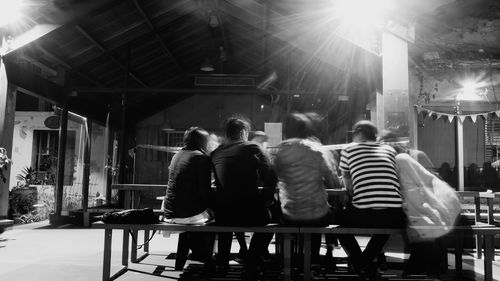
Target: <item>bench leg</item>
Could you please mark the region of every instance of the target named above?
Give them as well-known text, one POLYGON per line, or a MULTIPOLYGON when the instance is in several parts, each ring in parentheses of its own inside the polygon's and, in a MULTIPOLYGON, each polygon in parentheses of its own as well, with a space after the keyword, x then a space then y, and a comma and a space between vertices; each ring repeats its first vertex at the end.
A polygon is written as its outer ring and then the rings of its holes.
MULTIPOLYGON (((138 263, 148 256, 148 252, 145 252, 142 256, 138 257, 137 256, 137 249, 138 245, 137 244, 138 234, 138 230, 132 230, 133 237, 136 239, 132 239, 131 259, 131 262, 134 263, 138 263)), ((149 230, 145 230, 145 234, 149 235, 149 230)), ((143 247, 144 247, 148 244, 146 242, 143 247)), ((147 241, 147 239, 143 241, 147 241)))
POLYGON ((138 262, 137 255, 137 243, 138 231, 136 230, 132 230, 132 236, 136 238, 132 239, 131 252, 131 261, 132 263, 136 263, 138 262))
POLYGON ((463 230, 456 230, 456 234, 455 239, 456 237, 455 254, 455 269, 457 278, 460 279, 462 275, 462 263, 463 243, 463 230))
POLYGON ((311 269, 310 271, 311 263, 311 234, 309 233, 304 233, 303 236, 303 281, 307 281, 311 280, 311 269))
POLYGON ((189 251, 189 239, 188 235, 190 235, 186 232, 182 232, 184 233, 179 233, 178 238, 178 242, 176 255, 175 266, 175 270, 182 271, 187 260, 187 256, 189 251))
POLYGON ((128 262, 129 246, 129 235, 128 230, 123 229, 123 236, 122 255, 122 265, 127 266, 128 266, 128 262))
POLYGON ((110 280, 110 275, 111 257, 111 253, 112 233, 112 229, 105 229, 104 240, 104 249, 103 270, 102 281, 106 281, 110 280))
POLYGON ((287 233, 283 234, 284 245, 283 252, 284 256, 283 259, 283 263, 284 281, 290 281, 291 279, 291 235, 290 233, 287 233))
POLYGON ((484 246, 485 250, 484 257, 484 279, 485 281, 489 281, 493 280, 492 275, 492 264, 494 256, 494 235, 485 235, 484 238, 484 246))
POLYGON ((107 281, 114 280, 124 273, 128 270, 128 266, 124 266, 112 276, 110 276, 111 262, 111 257, 112 235, 112 229, 105 229, 104 240, 103 266, 103 270, 102 279, 103 281, 107 281))
POLYGON ((143 248, 145 250, 143 251, 148 253, 149 251, 149 242, 148 240, 150 239, 149 234, 149 230, 145 230, 144 233, 144 243, 145 241, 143 248))

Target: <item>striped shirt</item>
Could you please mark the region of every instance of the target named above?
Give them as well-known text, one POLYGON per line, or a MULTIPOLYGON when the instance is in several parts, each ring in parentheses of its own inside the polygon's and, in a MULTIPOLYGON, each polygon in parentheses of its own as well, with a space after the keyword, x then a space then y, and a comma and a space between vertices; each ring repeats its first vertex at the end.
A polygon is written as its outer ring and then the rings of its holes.
POLYGON ((352 179, 353 194, 352 205, 358 208, 400 208, 402 205, 402 199, 395 161, 396 152, 391 146, 373 142, 365 142, 361 143, 352 143, 342 150, 341 155, 340 167, 342 171, 351 175, 352 179))

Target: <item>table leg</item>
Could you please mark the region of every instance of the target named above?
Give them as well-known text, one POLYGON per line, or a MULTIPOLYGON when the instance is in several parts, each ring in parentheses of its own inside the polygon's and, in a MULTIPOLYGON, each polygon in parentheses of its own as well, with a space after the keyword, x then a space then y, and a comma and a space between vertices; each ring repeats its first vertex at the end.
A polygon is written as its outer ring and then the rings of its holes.
POLYGON ((127 229, 124 229, 123 232, 123 237, 122 256, 122 265, 127 266, 128 266, 129 245, 129 234, 127 229))
POLYGON ((458 229, 455 236, 456 240, 455 251, 455 269, 457 277, 460 278, 462 275, 462 263, 463 243, 463 230, 459 229, 458 229))
POLYGON ((105 229, 104 240, 103 270, 102 281, 106 281, 110 280, 110 274, 111 258, 111 254, 112 234, 112 229, 105 229))
POLYGON ((484 259, 484 279, 485 281, 489 281, 493 280, 492 275, 492 264, 494 256, 494 235, 484 235, 484 244, 485 248, 484 259))
POLYGON ((303 236, 303 273, 304 281, 308 281, 311 280, 311 269, 310 271, 311 263, 311 234, 309 233, 304 233, 303 236))
POLYGON ((284 281, 290 281, 291 279, 291 234, 289 233, 284 233, 283 235, 284 245, 283 252, 284 256, 283 259, 283 263, 284 281))

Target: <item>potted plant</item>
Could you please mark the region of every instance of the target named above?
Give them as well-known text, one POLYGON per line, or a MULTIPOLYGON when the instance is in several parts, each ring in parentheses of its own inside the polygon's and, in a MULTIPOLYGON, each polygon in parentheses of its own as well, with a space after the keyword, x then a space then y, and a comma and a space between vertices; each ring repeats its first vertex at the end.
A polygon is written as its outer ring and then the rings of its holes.
POLYGON ((5 183, 7 178, 5 177, 4 172, 8 170, 8 166, 12 163, 11 159, 8 158, 6 149, 1 147, 0 148, 0 179, 5 183))

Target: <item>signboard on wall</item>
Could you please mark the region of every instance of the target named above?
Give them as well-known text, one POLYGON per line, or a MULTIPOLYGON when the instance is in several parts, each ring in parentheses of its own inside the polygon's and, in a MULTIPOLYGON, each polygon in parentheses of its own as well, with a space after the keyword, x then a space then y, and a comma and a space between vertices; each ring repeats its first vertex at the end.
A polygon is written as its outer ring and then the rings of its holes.
POLYGON ((278 145, 282 140, 282 123, 274 122, 276 123, 270 122, 265 122, 264 125, 265 132, 268 136, 268 147, 274 147, 278 145))

